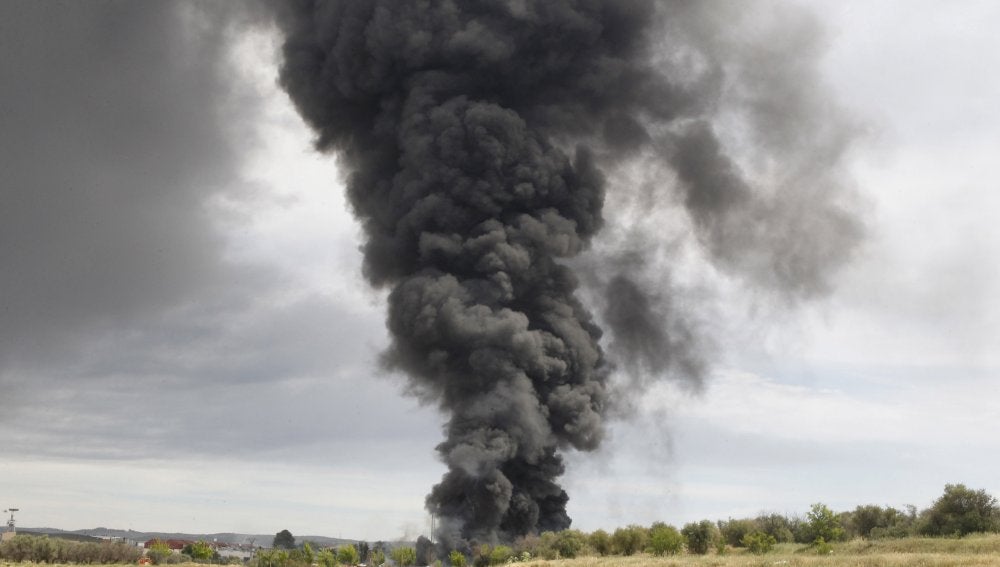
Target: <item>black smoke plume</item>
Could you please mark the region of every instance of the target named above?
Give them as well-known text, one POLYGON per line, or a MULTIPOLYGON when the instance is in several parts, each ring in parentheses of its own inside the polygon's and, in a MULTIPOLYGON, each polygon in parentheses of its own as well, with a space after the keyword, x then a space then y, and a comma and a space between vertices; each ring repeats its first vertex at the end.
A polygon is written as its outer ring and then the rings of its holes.
MULTIPOLYGON (((652 160, 670 174, 659 183, 676 195, 708 257, 723 267, 802 296, 822 286, 830 267, 842 262, 860 234, 859 226, 826 197, 808 230, 827 231, 832 220, 843 242, 823 258, 813 252, 814 239, 788 245, 801 225, 775 197, 758 196, 716 131, 718 115, 735 83, 773 88, 738 74, 756 65, 705 4, 733 13, 731 4, 637 0, 334 0, 283 3, 284 59, 280 81, 317 135, 317 147, 341 156, 351 204, 365 231, 364 272, 373 285, 390 288, 388 326, 393 340, 384 362, 408 375, 417 393, 438 403, 448 417, 445 441, 437 447, 449 470, 427 498, 427 506, 440 521, 437 535, 443 548, 467 549, 474 542, 491 543, 538 531, 568 528, 567 494, 556 482, 564 471, 563 450, 595 450, 604 435, 603 418, 613 400, 609 378, 613 366, 600 345, 602 331, 578 296, 579 279, 566 263, 586 249, 603 225, 607 172, 652 160)), ((614 333, 612 348, 646 371, 701 374, 694 335, 679 323, 668 295, 649 293, 628 270, 601 279, 610 295, 603 315, 614 333)), ((760 146, 775 156, 813 163, 816 152, 791 157, 789 148, 811 147, 788 139, 797 132, 778 117, 773 135, 760 146)), ((791 113, 807 114, 814 107, 811 94, 789 86, 801 73, 772 82, 790 90, 791 113)), ((749 100, 748 123, 763 116, 749 100)))

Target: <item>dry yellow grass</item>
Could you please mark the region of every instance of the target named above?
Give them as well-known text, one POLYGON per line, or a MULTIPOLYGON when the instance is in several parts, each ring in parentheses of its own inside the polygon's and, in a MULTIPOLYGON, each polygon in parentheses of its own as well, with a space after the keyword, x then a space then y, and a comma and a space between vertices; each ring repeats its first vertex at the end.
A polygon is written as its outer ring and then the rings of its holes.
POLYGON ((801 545, 786 544, 777 546, 773 552, 760 556, 751 555, 744 550, 731 550, 725 555, 710 554, 706 556, 683 555, 660 557, 645 555, 632 556, 586 557, 569 560, 537 561, 522 565, 526 567, 848 567, 959 567, 1000 566, 1000 535, 966 537, 962 539, 912 538, 897 540, 866 541, 860 540, 833 545, 833 554, 820 556, 801 545))

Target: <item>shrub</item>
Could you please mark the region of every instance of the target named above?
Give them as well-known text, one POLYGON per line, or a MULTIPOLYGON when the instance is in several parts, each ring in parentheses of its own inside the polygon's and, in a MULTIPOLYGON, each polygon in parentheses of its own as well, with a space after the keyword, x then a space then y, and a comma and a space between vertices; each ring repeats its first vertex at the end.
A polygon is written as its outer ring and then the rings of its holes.
POLYGON ((153 542, 147 550, 146 555, 152 562, 155 565, 163 564, 172 555, 172 551, 167 543, 159 540, 153 542))
POLYGON ((832 542, 842 539, 844 532, 839 519, 828 507, 821 503, 817 503, 812 505, 810 510, 807 514, 807 531, 810 540, 815 541, 820 538, 827 542, 832 542))
POLYGON ((833 548, 831 544, 825 541, 823 537, 819 537, 813 542, 813 547, 815 551, 818 555, 828 555, 833 553, 833 548))
POLYGON ((347 565, 356 565, 359 560, 359 553, 353 544, 347 544, 340 547, 337 552, 337 559, 339 563, 347 565))
POLYGON ((612 545, 611 538, 607 532, 599 528, 588 537, 588 543, 595 553, 601 556, 605 556, 611 553, 612 549, 612 545))
POLYGON ((514 557, 514 551, 511 547, 503 545, 498 545, 490 551, 489 558, 489 563, 492 565, 500 565, 506 563, 514 557))
POLYGON ((743 545, 742 541, 745 535, 759 529, 754 521, 747 519, 733 519, 731 518, 727 521, 719 521, 719 528, 722 538, 730 545, 734 547, 739 547, 743 545))
POLYGON ((651 552, 656 556, 669 555, 674 555, 682 551, 684 542, 683 537, 677 529, 671 526, 659 522, 652 525, 649 531, 649 547, 651 552))
POLYGON ((794 537, 792 529, 793 525, 791 521, 783 515, 774 513, 758 516, 754 521, 757 529, 774 537, 777 543, 784 543, 794 541, 794 537))
POLYGON ((578 530, 566 529, 555 534, 555 548, 561 558, 575 558, 583 551, 587 544, 586 536, 578 530))
POLYGON ((690 523, 685 525, 681 532, 685 539, 689 552, 701 555, 707 554, 712 547, 719 536, 716 526, 712 522, 707 520, 696 523, 690 523))
POLYGON ((925 535, 940 536, 962 536, 973 533, 998 531, 998 513, 997 500, 984 490, 972 490, 961 484, 954 485, 948 484, 943 494, 925 513, 920 526, 920 532, 925 535))
POLYGON ((465 555, 461 552, 457 550, 453 550, 449 553, 448 560, 451 567, 465 567, 466 563, 466 559, 465 555))
POLYGON ((407 567, 414 564, 416 560, 416 552, 414 548, 410 547, 395 547, 390 552, 390 556, 397 565, 403 567, 407 567))
POLYGON ((647 537, 646 530, 640 526, 633 525, 625 528, 617 528, 611 537, 613 548, 617 553, 628 556, 644 549, 647 537))
POLYGON ((771 551, 776 543, 775 537, 760 531, 756 531, 745 535, 741 541, 742 545, 748 549, 752 553, 758 555, 762 555, 771 551))

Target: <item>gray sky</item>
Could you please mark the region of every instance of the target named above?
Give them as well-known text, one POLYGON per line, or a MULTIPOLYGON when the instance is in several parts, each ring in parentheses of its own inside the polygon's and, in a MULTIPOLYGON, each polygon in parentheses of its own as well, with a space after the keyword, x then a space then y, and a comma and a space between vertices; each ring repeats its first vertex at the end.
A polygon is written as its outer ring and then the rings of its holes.
MULTIPOLYGON (((369 290, 360 277, 359 229, 346 211, 334 159, 311 151, 311 136, 275 84, 277 38, 240 15, 178 3, 35 3, 0 3, 1 146, 0 271, 0 504, 21 507, 20 524, 75 529, 100 525, 141 530, 291 532, 387 540, 427 531, 422 499, 444 471, 432 451, 441 438, 441 417, 403 394, 403 379, 380 373, 374 360, 386 342, 381 294, 369 290)), ((866 132, 849 153, 849 170, 864 203, 870 235, 827 297, 792 308, 741 288, 692 259, 691 301, 701 301, 717 347, 717 361, 701 392, 663 381, 636 402, 631 421, 617 423, 599 454, 571 454, 565 479, 574 526, 587 530, 660 520, 675 523, 773 511, 797 515, 819 500, 838 510, 866 503, 926 506, 952 481, 1000 494, 995 475, 1000 446, 992 432, 1000 419, 1000 272, 998 165, 1000 76, 999 8, 994 2, 880 2, 809 2, 825 32, 820 67, 826 84, 866 132)))

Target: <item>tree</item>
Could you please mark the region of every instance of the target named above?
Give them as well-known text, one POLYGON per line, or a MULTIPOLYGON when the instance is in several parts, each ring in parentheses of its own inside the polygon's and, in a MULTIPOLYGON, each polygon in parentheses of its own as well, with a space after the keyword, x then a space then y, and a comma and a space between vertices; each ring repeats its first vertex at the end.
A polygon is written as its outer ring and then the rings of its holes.
POLYGON ((290 550, 295 548, 295 538, 289 530, 285 529, 275 535, 272 545, 273 548, 290 550))
POLYGON ((961 484, 947 484, 943 493, 926 512, 920 527, 920 532, 926 535, 943 536, 962 536, 973 533, 981 533, 997 531, 999 527, 997 500, 984 490, 972 490, 961 484))
POLYGON ((397 566, 403 567, 407 567, 414 564, 416 559, 416 553, 414 548, 410 547, 395 547, 390 552, 390 556, 397 566))
POLYGON ((337 562, 336 555, 329 549, 322 549, 317 555, 317 562, 320 566, 325 567, 337 567, 337 562))
POLYGON ((355 546, 351 544, 345 544, 338 549, 337 558, 339 563, 350 566, 358 563, 359 559, 359 555, 355 546))
POLYGON ((658 521, 650 527, 649 534, 649 544, 650 550, 655 556, 670 555, 674 555, 680 552, 683 547, 683 538, 676 528, 658 521))
MULTIPOLYGON (((416 561, 421 565, 430 565, 436 560, 437 556, 435 546, 431 540, 424 536, 419 536, 416 541, 415 549, 416 553, 416 561)), ((385 547, 381 542, 377 542, 374 547, 379 548, 380 546, 385 547)))
POLYGON ((466 563, 466 559, 465 555, 461 552, 457 550, 453 550, 449 553, 448 560, 451 567, 465 567, 466 563))
POLYGON ((833 542, 842 539, 844 532, 839 519, 827 506, 821 503, 817 503, 812 505, 810 510, 807 514, 807 522, 809 539, 814 542, 820 538, 827 542, 833 542))
POLYGON ((195 560, 210 560, 214 558, 217 552, 206 542, 201 540, 185 546, 182 552, 188 555, 195 560))
POLYGON ((489 558, 489 565, 503 565, 513 558, 515 553, 511 547, 504 545, 497 545, 491 550, 489 558))
POLYGON ((690 523, 685 525, 681 532, 685 539, 689 552, 701 555, 707 554, 714 544, 719 536, 716 526, 710 520, 704 520, 697 523, 690 523))
POLYGON ((566 529, 556 533, 555 548, 561 558, 574 558, 586 547, 586 536, 578 530, 570 529, 566 529))
POLYGON ((644 549, 647 536, 645 528, 634 525, 623 528, 617 528, 611 537, 613 546, 616 552, 628 556, 644 549))
POLYGON ((593 550, 601 556, 605 556, 611 553, 612 547, 611 539, 608 533, 602 529, 598 529, 590 534, 588 538, 588 543, 593 550))
POLYGON ((367 541, 358 541, 356 548, 360 559, 368 559, 370 551, 370 547, 367 541))
POLYGON ((776 542, 774 537, 762 531, 755 531, 745 535, 742 540, 742 545, 748 549, 752 553, 758 555, 762 555, 767 553, 772 550, 776 542))
POLYGON ((155 565, 159 565, 166 561, 167 558, 172 554, 172 550, 167 543, 161 540, 155 540, 150 546, 147 551, 147 555, 153 563, 155 565))
POLYGON ((792 522, 786 517, 780 514, 774 513, 758 516, 754 521, 758 529, 775 538, 777 543, 784 543, 793 541, 794 537, 792 529, 792 522))
POLYGON ((738 547, 742 546, 742 538, 747 534, 758 529, 757 525, 754 521, 747 519, 733 519, 731 518, 727 521, 719 521, 718 525, 721 535, 728 544, 734 547, 738 547))

